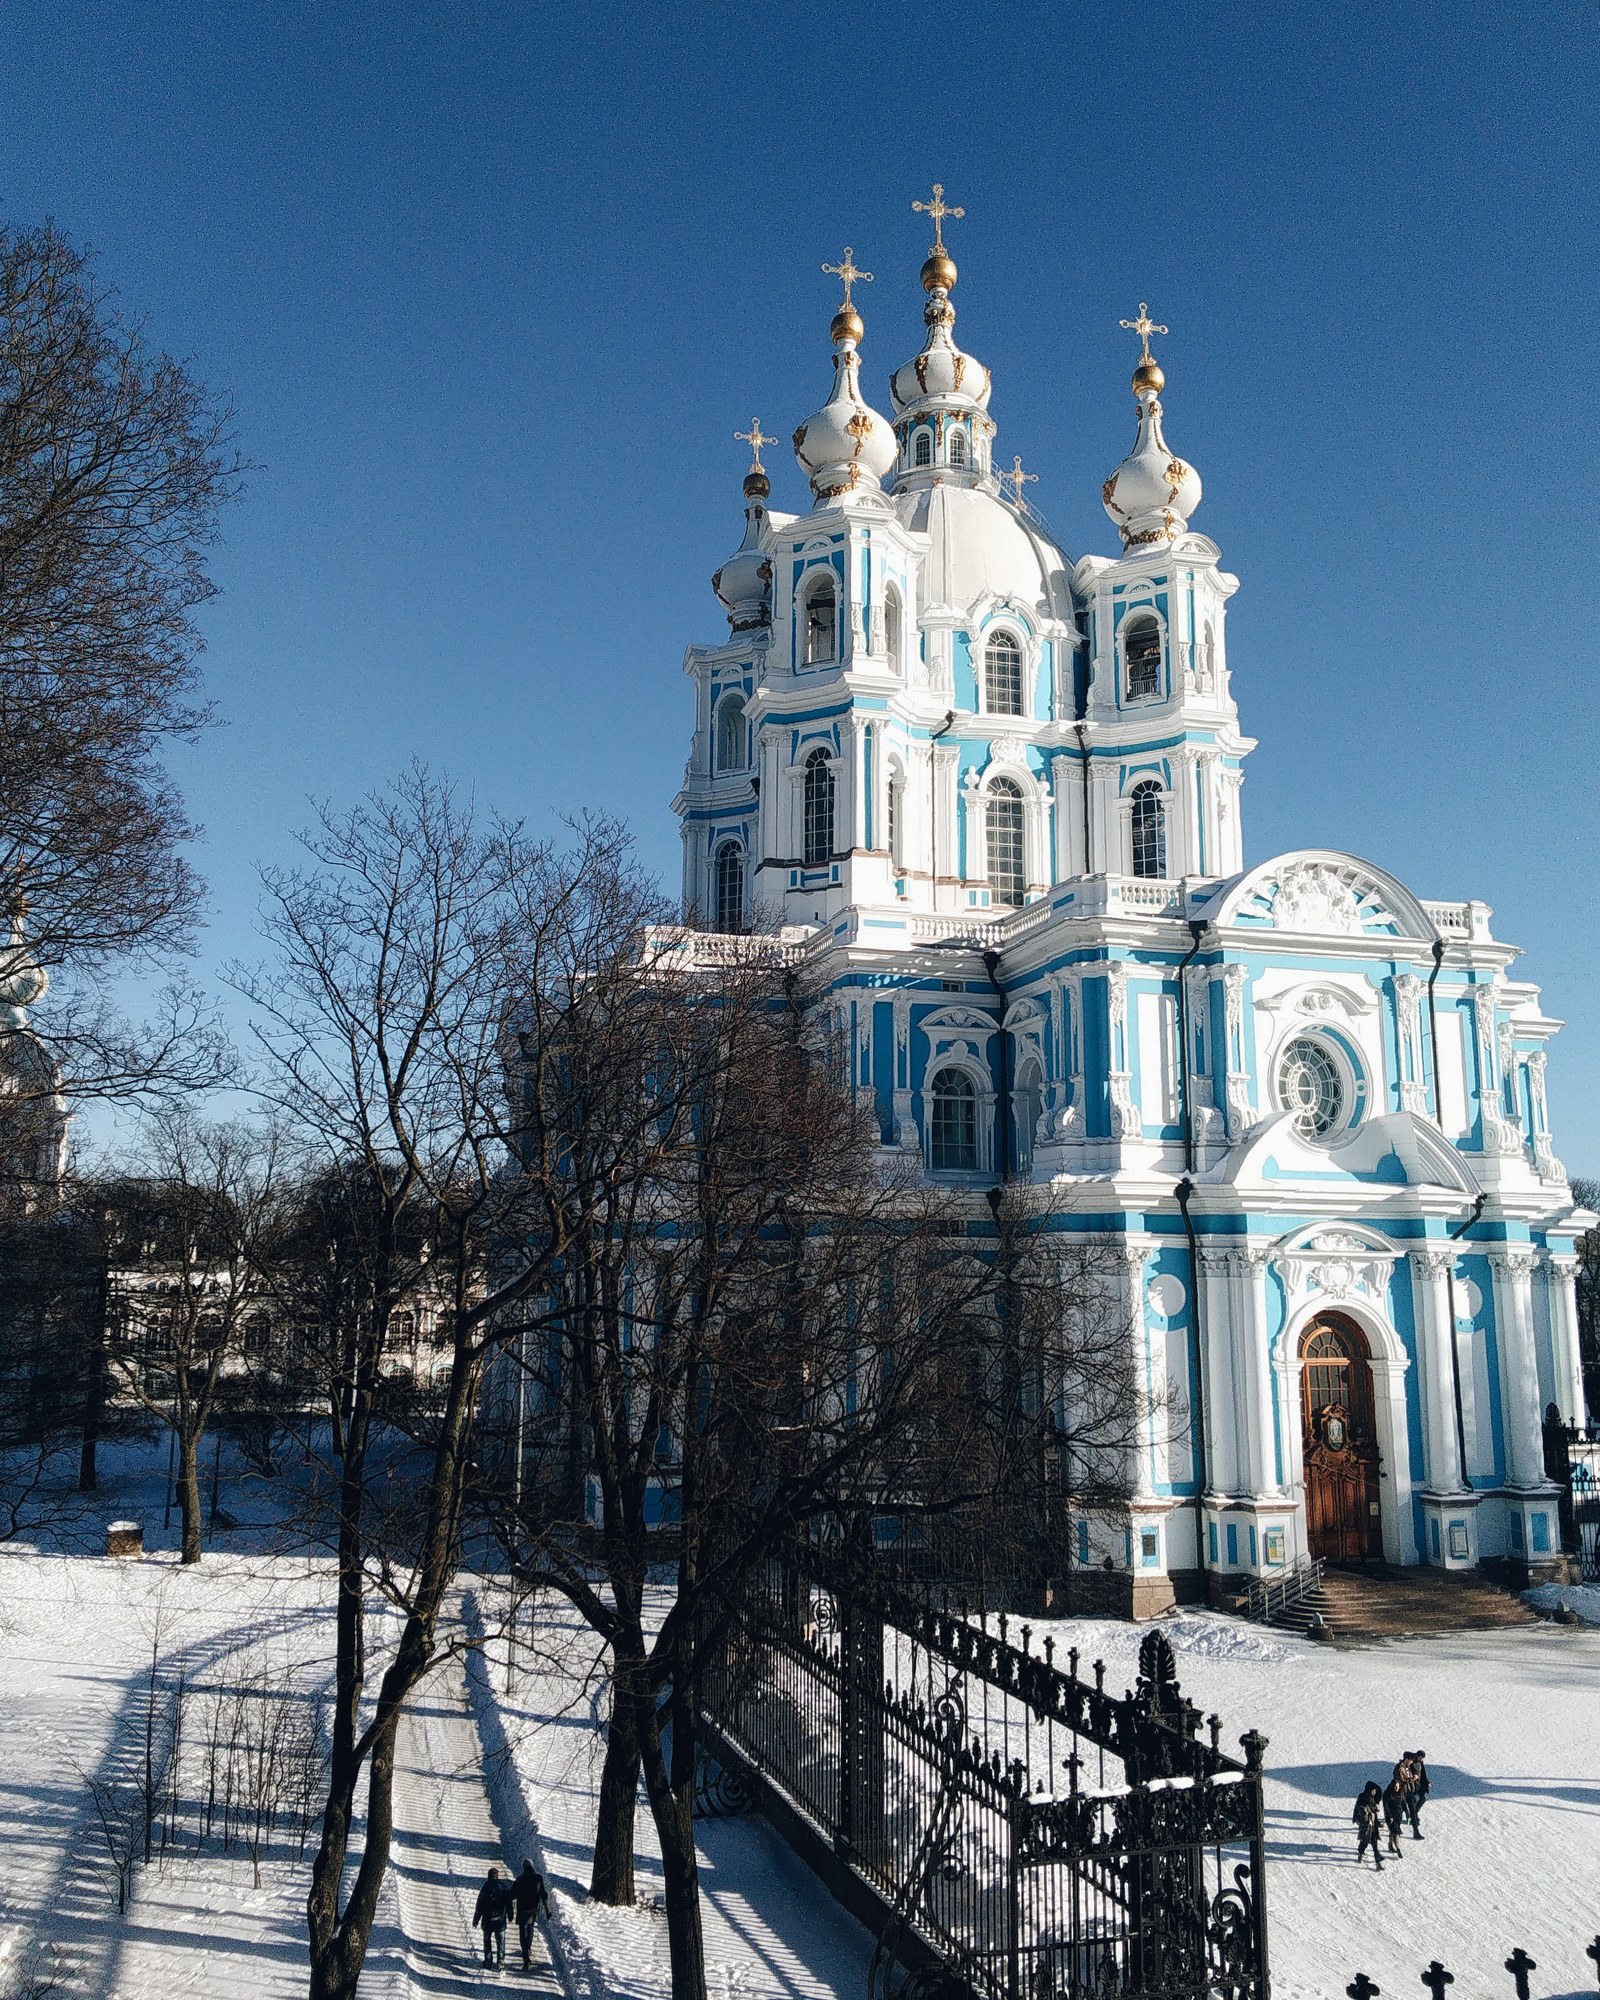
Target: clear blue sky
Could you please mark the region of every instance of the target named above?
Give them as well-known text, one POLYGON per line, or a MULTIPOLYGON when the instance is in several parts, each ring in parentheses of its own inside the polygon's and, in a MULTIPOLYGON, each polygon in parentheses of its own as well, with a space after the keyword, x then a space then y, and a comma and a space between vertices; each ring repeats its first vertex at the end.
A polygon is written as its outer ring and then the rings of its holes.
MULTIPOLYGON (((754 412, 783 439, 825 394, 833 284, 817 268, 849 242, 865 267, 866 379, 881 409, 886 373, 918 347, 923 221, 908 206, 937 177, 959 203, 960 340, 994 369, 998 448, 1041 474, 1030 494, 1074 552, 1115 547, 1098 488, 1132 440, 1127 317, 1143 297, 1166 322, 1168 437, 1204 476, 1203 527, 1243 582, 1229 614, 1234 689, 1257 750, 1243 795, 1248 859, 1303 844, 1349 848, 1390 866, 1425 896, 1482 896, 1567 1027, 1550 1070, 1557 1145, 1574 1170, 1600 1171, 1600 928, 1596 922, 1595 352, 1600 78, 1594 5, 764 6, 83 5, 12 0, 0 10, 0 205, 91 241, 133 312, 233 399, 255 473, 214 567, 225 594, 207 616, 209 685, 229 726, 180 759, 214 899, 205 968, 251 948, 255 863, 281 857, 313 791, 346 800, 420 754, 535 822, 591 805, 627 814, 646 857, 676 884, 677 840, 669 813, 691 721, 682 647, 726 630, 707 579, 739 539, 740 429, 754 412)), ((779 446, 775 503, 801 505, 800 473, 779 446)))

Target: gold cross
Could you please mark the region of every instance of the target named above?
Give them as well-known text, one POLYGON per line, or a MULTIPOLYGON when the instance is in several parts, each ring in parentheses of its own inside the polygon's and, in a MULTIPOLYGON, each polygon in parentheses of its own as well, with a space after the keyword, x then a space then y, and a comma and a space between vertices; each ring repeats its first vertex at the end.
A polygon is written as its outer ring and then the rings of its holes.
POLYGON ((776 438, 763 433, 758 418, 753 418, 750 432, 734 433, 736 441, 748 442, 752 448, 753 459, 751 471, 763 471, 760 455, 761 447, 776 442, 776 438))
POLYGON ((844 286, 844 306, 849 307, 852 302, 852 287, 855 282, 873 282, 873 273, 854 267, 852 246, 845 246, 842 263, 836 264, 822 263, 824 273, 839 276, 844 286))
POLYGON ((1020 455, 1014 455, 1013 465, 1010 471, 1001 473, 998 480, 1002 486, 1012 485, 1014 502, 1020 507, 1024 502, 1024 487, 1026 483, 1037 483, 1038 476, 1024 471, 1020 455))
POLYGON ((933 222, 935 229, 934 254, 946 251, 942 239, 942 222, 947 216, 964 220, 965 208, 946 204, 943 199, 944 191, 942 183, 933 183, 932 200, 926 203, 916 200, 911 203, 914 211, 927 214, 933 222))
POLYGON ((1134 331, 1142 338, 1142 362, 1149 363, 1153 359, 1149 346, 1149 337, 1153 332, 1165 335, 1169 332, 1169 327, 1154 322, 1149 318, 1147 302, 1140 301, 1138 318, 1133 320, 1124 319, 1119 322, 1121 328, 1134 331))

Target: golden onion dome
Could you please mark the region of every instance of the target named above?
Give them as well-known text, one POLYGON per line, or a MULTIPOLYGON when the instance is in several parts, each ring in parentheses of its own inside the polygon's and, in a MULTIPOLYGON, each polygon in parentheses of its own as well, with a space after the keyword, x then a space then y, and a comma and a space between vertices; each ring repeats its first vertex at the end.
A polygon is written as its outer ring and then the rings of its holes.
POLYGON ((944 248, 937 248, 928 256, 921 269, 921 282, 926 292, 949 291, 955 287, 958 279, 957 265, 944 248))
POLYGON ((860 315, 852 304, 845 303, 835 315, 830 326, 830 338, 836 345, 845 340, 851 340, 859 345, 864 337, 864 324, 860 315))
POLYGON ((1158 393, 1165 387, 1165 378, 1162 369, 1153 359, 1142 360, 1132 374, 1132 391, 1136 397, 1148 391, 1158 393))
POLYGON ((770 480, 765 470, 759 467, 753 467, 745 476, 743 483, 743 494, 748 499, 765 499, 770 496, 770 480))

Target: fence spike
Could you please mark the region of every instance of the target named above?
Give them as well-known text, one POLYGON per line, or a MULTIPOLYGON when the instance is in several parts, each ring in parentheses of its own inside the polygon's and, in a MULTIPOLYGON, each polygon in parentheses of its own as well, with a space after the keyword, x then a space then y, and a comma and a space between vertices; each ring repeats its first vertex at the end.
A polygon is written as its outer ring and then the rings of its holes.
POLYGON ((1029 1654, 1031 1650, 1031 1644, 1032 1630, 1031 1626, 1025 1623, 1020 1627, 1022 1650, 1025 1654, 1029 1654))
POLYGON ((1043 1649, 1047 1665, 1053 1667, 1055 1644, 1053 1635, 1047 1635, 1043 1643, 1043 1649))

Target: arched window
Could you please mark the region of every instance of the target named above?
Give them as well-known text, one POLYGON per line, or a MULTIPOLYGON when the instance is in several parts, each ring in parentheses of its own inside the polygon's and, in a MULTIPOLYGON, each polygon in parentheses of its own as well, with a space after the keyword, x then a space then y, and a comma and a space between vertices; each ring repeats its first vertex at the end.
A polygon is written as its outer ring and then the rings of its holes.
POLYGON ((903 847, 904 833, 905 777, 902 768, 892 761, 889 767, 887 793, 887 823, 888 845, 892 868, 897 872, 904 868, 903 847))
POLYGON ((985 699, 988 712, 1006 715, 1024 714, 1022 653, 1018 639, 1010 632, 998 632, 988 641, 985 654, 985 699))
POLYGON ((806 595, 805 658, 807 664, 831 663, 836 657, 837 621, 835 588, 831 577, 825 577, 811 585, 806 595))
POLYGON ((1019 788, 1012 780, 1001 778, 991 784, 987 806, 988 875, 992 899, 996 904, 1018 908, 1023 904, 1025 879, 1023 799, 1019 788))
POLYGON ((1161 879, 1166 875, 1165 808, 1160 786, 1154 780, 1145 780, 1135 786, 1131 795, 1131 825, 1132 871, 1135 877, 1161 879))
POLYGON ((1035 1136, 1043 1105, 1043 1077, 1041 1067, 1036 1060, 1030 1059, 1023 1064, 1019 1072, 1013 1101, 1015 1130, 1014 1145, 1016 1163, 1020 1171, 1027 1171, 1032 1165, 1035 1136))
POLYGON ((743 700, 739 695, 731 693, 724 697, 717 709, 715 740, 715 767, 718 772, 742 771, 748 764, 748 734, 743 700))
POLYGON ((807 866, 824 865, 831 859, 834 845, 834 808, 833 781, 828 752, 818 747, 807 759, 804 778, 804 861, 807 866))
POLYGON ((1145 615, 1131 618, 1123 629, 1126 698, 1131 701, 1159 695, 1161 682, 1162 646, 1160 625, 1153 617, 1145 615))
POLYGON ((715 904, 715 927, 718 932, 733 933, 742 930, 744 911, 744 867, 742 851, 737 842, 730 840, 722 843, 716 851, 714 892, 715 904))
POLYGON ((929 1140, 930 1164, 934 1171, 976 1171, 978 1164, 976 1091, 972 1080, 962 1069, 946 1068, 936 1072, 930 1087, 931 1106, 929 1140))
POLYGON ((965 434, 958 429, 952 433, 949 450, 950 465, 955 468, 964 468, 967 463, 967 444, 965 434))
POLYGON ((888 585, 885 598, 884 625, 885 648, 890 664, 897 669, 901 667, 902 621, 902 606, 899 591, 894 585, 888 585))
POLYGON ((933 460, 933 444, 931 432, 925 428, 921 428, 916 433, 913 445, 913 468, 922 468, 931 467, 933 460))

